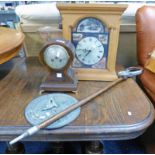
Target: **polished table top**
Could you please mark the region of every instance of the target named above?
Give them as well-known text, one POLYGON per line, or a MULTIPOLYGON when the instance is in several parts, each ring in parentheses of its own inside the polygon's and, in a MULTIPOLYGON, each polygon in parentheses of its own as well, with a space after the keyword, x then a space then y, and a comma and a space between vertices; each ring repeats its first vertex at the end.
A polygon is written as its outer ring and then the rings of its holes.
POLYGON ((1 64, 11 59, 16 56, 20 49, 24 40, 24 35, 23 33, 18 31, 14 29, 6 28, 0 26, 0 64, 1 64))
MULTIPOLYGON (((135 82, 134 80, 130 79, 125 81, 112 88, 105 93, 100 95, 90 102, 82 107, 80 116, 73 122, 66 126, 62 128, 52 130, 48 130, 44 129, 40 131, 36 134, 23 140, 36 141, 54 141, 58 140, 59 141, 98 140, 103 139, 108 140, 113 139, 129 139, 134 138, 142 134, 146 129, 154 120, 154 109, 151 103, 143 92, 135 82)), ((37 58, 16 58, 0 66, 0 140, 10 140, 17 136, 30 127, 24 116, 24 110, 27 105, 31 100, 40 95, 39 93, 40 91, 39 87, 43 79, 47 74, 46 70, 43 67, 39 62, 37 58)), ((80 81, 78 84, 78 90, 77 94, 73 93, 69 94, 75 96, 79 100, 84 98, 102 88, 111 82, 102 82, 80 81)))

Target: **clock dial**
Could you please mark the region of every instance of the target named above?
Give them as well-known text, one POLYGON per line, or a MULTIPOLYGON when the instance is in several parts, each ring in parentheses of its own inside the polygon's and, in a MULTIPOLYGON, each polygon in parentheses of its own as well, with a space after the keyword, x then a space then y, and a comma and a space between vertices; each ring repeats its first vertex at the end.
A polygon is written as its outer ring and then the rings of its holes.
POLYGON ((87 17, 89 18, 84 18, 79 21, 76 26, 72 30, 72 41, 74 45, 76 48, 75 52, 75 56, 73 64, 74 69, 75 68, 81 68, 86 69, 84 68, 101 69, 105 69, 107 66, 108 51, 109 43, 109 31, 105 24, 99 19, 91 17, 87 17))
POLYGON ((45 62, 50 68, 55 69, 61 69, 65 67, 69 59, 69 56, 65 48, 59 45, 53 45, 49 46, 45 51, 44 54, 44 58, 45 62))
POLYGON ((104 48, 102 44, 97 38, 93 37, 86 37, 84 38, 78 42, 75 53, 76 53, 76 56, 80 62, 86 65, 93 65, 97 63, 103 58, 104 54, 104 48))

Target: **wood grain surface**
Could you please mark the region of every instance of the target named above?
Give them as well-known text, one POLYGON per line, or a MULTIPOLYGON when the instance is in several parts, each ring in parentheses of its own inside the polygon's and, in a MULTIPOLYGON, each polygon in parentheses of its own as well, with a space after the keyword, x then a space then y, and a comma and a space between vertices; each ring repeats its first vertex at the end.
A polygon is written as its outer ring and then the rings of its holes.
MULTIPOLYGON (((151 124, 154 118, 154 110, 152 105, 148 99, 137 85, 134 80, 129 79, 116 86, 109 90, 105 93, 97 97, 88 104, 82 107, 80 116, 72 123, 62 128, 53 130, 42 130, 37 134, 33 136, 26 139, 27 140, 53 141, 58 140, 63 141, 80 140, 115 139, 127 139, 134 138, 138 136, 144 132, 147 127, 151 124)), ((24 114, 24 110, 25 108, 31 100, 39 96, 39 88, 41 83, 43 79, 47 74, 47 72, 39 62, 37 58, 28 58, 26 59, 16 58, 0 66, 0 135, 0 140, 9 140, 25 131, 30 126, 25 119, 24 114)), ((80 81, 78 84, 78 90, 77 94, 73 93, 69 94, 75 97, 79 100, 84 98, 111 83, 109 82, 102 82, 80 81)))
POLYGON ((9 60, 15 56, 16 56, 16 55, 20 49, 24 39, 24 34, 15 30, 8 28, 0 27, 0 64, 1 64, 9 60))

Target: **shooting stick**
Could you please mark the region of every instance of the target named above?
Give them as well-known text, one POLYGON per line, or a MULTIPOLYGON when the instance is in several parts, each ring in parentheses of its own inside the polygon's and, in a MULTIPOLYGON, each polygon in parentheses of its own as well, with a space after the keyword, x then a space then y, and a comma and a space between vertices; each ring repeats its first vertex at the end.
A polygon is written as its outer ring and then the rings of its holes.
POLYGON ((10 145, 12 145, 22 139, 28 136, 30 136, 34 134, 39 131, 39 130, 44 128, 48 126, 48 125, 53 123, 62 117, 66 115, 79 107, 83 106, 84 105, 89 101, 93 99, 102 93, 105 92, 122 81, 128 78, 128 77, 132 77, 138 75, 142 73, 142 69, 137 68, 135 67, 131 67, 133 68, 129 68, 124 71, 119 72, 119 74, 118 74, 120 78, 119 78, 103 88, 87 97, 76 103, 69 107, 63 111, 48 119, 41 123, 42 124, 36 125, 32 127, 26 131, 21 135, 9 142, 10 145))

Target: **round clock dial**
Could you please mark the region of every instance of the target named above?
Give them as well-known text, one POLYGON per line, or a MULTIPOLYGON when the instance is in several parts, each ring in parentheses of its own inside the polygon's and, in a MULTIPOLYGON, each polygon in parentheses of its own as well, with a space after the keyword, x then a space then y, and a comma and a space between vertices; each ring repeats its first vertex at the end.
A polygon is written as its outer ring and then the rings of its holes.
POLYGON ((84 38, 78 42, 76 49, 76 56, 80 62, 86 65, 93 65, 97 63, 103 58, 104 54, 104 48, 102 44, 97 38, 93 37, 86 37, 84 38))
POLYGON ((50 68, 55 69, 61 69, 65 67, 69 59, 69 57, 68 53, 65 48, 59 45, 51 45, 45 50, 44 55, 44 60, 45 62, 50 68))

